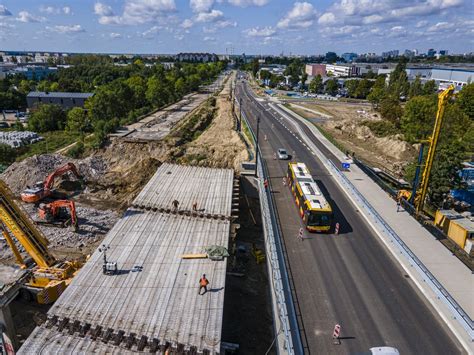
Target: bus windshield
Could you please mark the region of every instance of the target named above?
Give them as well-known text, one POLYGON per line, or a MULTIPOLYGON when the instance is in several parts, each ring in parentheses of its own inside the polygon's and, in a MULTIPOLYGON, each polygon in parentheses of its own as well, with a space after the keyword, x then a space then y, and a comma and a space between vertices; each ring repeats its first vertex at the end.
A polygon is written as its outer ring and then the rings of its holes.
POLYGON ((332 217, 332 213, 321 213, 311 212, 309 215, 308 222, 308 226, 327 226, 331 225, 332 217))

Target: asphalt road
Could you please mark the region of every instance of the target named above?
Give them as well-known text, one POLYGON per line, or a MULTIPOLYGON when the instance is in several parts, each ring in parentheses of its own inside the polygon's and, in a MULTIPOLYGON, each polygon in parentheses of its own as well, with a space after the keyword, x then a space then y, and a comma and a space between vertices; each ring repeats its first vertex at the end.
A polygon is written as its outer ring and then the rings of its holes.
MULTIPOLYGON (((279 114, 274 112, 266 102, 255 98, 245 84, 239 82, 236 87, 236 99, 242 98, 243 111, 249 119, 252 127, 256 132, 256 116, 260 117, 260 147, 271 177, 270 186, 274 194, 289 267, 303 345, 306 354, 353 354, 367 351, 374 346, 392 346, 398 348, 401 354, 455 354, 464 353, 463 349, 402 269, 385 248, 357 210, 325 169, 320 160, 291 132, 291 127, 286 120, 282 120, 290 130, 281 125, 279 114), (296 237, 302 224, 293 199, 287 186, 283 186, 282 177, 286 175, 287 162, 273 159, 273 154, 279 148, 286 148, 294 160, 305 162, 335 211, 335 218, 340 224, 340 235, 306 233, 305 239, 301 241, 296 237), (332 333, 336 322, 342 326, 341 345, 333 345, 332 333)), ((337 159, 314 139, 320 149, 332 160, 337 159)), ((311 138, 311 132, 304 130, 311 138)))

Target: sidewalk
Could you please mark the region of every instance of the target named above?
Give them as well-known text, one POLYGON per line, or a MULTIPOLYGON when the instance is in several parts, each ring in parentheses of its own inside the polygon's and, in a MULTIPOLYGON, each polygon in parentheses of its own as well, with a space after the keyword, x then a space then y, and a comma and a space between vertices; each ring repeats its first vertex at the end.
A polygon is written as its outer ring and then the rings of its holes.
MULTIPOLYGON (((434 237, 406 212, 397 212, 396 202, 392 199, 369 177, 355 165, 351 165, 350 171, 343 173, 378 213, 436 278, 464 310, 472 320, 474 313, 474 276, 471 271, 434 237)), ((377 232, 383 241, 418 285, 420 289, 452 330, 464 339, 464 344, 474 352, 472 340, 460 325, 453 317, 449 309, 435 294, 422 278, 409 264, 407 259, 400 257, 384 236, 379 232, 380 228, 372 223, 369 217, 365 216, 368 221, 377 232)), ((325 138, 315 126, 294 112, 281 105, 277 105, 279 110, 287 119, 291 114, 293 123, 296 120, 308 127, 314 136, 318 140, 336 157, 342 162, 348 162, 346 155, 325 138)), ((318 150, 300 128, 300 134, 309 146, 318 150)))

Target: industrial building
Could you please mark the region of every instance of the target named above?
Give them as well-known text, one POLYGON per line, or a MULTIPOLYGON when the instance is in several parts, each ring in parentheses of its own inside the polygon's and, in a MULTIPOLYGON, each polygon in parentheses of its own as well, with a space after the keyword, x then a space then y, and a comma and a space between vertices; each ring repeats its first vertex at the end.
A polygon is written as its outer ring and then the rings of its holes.
POLYGON ((359 68, 355 65, 332 64, 327 64, 326 67, 326 73, 336 77, 347 77, 356 76, 360 75, 359 68))
POLYGON ((305 69, 306 74, 310 77, 315 77, 313 76, 321 75, 322 77, 326 76, 326 65, 324 64, 306 64, 305 69))
POLYGON ((94 95, 93 93, 87 93, 65 92, 30 92, 27 96, 27 105, 29 109, 35 108, 42 104, 53 104, 58 105, 65 109, 68 109, 74 107, 84 107, 85 101, 94 95))
POLYGON ((168 349, 181 354, 216 354, 220 352, 227 261, 224 257, 212 260, 204 255, 207 247, 215 246, 227 248, 230 237, 233 233, 232 214, 235 188, 233 171, 229 169, 216 169, 163 164, 103 241, 106 249, 107 262, 117 262, 118 270, 115 274, 108 275, 103 273, 104 257, 103 250, 96 250, 92 256, 48 313, 48 321, 35 330, 20 349, 19 354, 54 353, 58 354, 87 353, 110 353, 163 352, 168 349), (200 276, 205 273, 210 282, 208 292, 203 295, 198 294, 200 276), (179 202, 178 206, 173 206, 174 199, 179 202), (183 258, 186 253, 192 257, 183 258))

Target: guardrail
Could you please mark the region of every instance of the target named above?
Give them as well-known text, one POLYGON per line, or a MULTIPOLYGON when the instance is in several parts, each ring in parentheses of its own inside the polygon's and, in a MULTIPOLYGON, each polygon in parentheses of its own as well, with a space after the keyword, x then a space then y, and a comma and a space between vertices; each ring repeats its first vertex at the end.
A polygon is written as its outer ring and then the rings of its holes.
POLYGON ((373 219, 376 224, 381 227, 381 231, 389 237, 391 243, 395 244, 402 255, 408 259, 410 266, 414 267, 421 276, 424 282, 428 284, 439 299, 444 301, 451 313, 453 317, 466 331, 470 338, 471 342, 474 342, 474 325, 473 321, 463 309, 442 285, 426 267, 410 249, 397 234, 384 220, 365 198, 342 172, 337 167, 331 160, 327 159, 327 164, 334 174, 347 189, 359 204, 360 207, 364 208, 373 219))
MULTIPOLYGON (((264 184, 265 180, 269 179, 268 169, 259 149, 258 155, 259 155, 257 170, 258 174, 259 193, 265 241, 265 246, 267 258, 267 265, 271 282, 271 293, 272 299, 277 308, 273 308, 274 314, 274 318, 280 321, 275 324, 275 341, 278 345, 276 348, 279 354, 283 349, 286 354, 303 354, 303 348, 299 331, 295 308, 292 295, 288 273, 283 252, 282 238, 276 216, 276 209, 270 189, 266 188, 264 184), (280 335, 283 335, 283 339, 280 339, 280 335)), ((255 144, 256 138, 244 112, 242 110, 242 118, 246 122, 255 144)))

